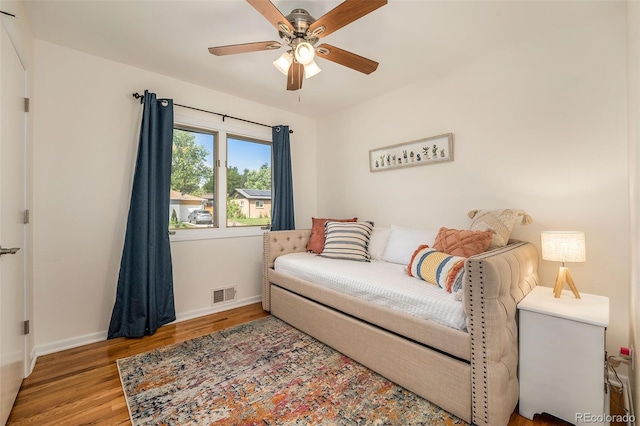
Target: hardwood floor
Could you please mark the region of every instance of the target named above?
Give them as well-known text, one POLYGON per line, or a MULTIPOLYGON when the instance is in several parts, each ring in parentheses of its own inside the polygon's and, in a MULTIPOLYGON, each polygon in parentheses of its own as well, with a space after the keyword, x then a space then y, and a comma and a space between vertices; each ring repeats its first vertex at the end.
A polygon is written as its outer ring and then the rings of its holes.
MULTIPOLYGON (((111 425, 131 425, 116 365, 116 360, 167 345, 180 342, 269 315, 258 303, 243 307, 162 327, 154 335, 138 339, 114 339, 39 357, 33 372, 23 383, 8 421, 10 425, 34 424, 41 425, 83 425, 88 424, 111 425)), ((532 421, 519 416, 516 410, 509 421, 509 426, 563 426, 567 423, 549 416, 538 416, 532 421)))

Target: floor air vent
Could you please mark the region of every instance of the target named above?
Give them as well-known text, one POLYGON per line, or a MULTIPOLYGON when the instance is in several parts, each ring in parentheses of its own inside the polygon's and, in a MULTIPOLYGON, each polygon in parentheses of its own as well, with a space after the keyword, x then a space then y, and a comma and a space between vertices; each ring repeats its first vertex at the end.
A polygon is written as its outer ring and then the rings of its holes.
POLYGON ((236 287, 235 286, 226 288, 218 289, 211 289, 211 304, 214 305, 227 302, 236 300, 236 287))

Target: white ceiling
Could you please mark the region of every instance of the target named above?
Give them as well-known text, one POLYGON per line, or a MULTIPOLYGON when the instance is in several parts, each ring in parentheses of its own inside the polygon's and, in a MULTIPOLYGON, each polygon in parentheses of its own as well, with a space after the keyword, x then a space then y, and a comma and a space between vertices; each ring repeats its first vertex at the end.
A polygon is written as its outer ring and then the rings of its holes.
MULTIPOLYGON (((286 90, 286 79, 271 63, 285 50, 257 52, 218 57, 209 54, 207 47, 279 39, 275 28, 245 0, 194 1, 184 0, 101 1, 89 0, 25 0, 25 7, 31 27, 36 38, 165 75, 264 104, 312 117, 319 117, 417 82, 433 80, 469 62, 540 35, 553 28, 567 24, 581 2, 517 1, 458 1, 390 0, 388 4, 326 37, 322 41, 379 62, 378 70, 368 76, 323 59, 316 60, 323 72, 303 82, 303 90, 292 92, 286 90)), ((316 19, 339 4, 341 0, 273 0, 274 5, 286 16, 293 8, 304 8, 316 19)))

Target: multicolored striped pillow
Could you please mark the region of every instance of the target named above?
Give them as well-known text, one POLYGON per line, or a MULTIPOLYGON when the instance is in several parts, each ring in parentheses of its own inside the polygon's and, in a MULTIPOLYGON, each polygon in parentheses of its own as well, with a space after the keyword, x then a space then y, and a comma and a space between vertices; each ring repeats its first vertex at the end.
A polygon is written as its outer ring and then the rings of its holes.
POLYGON ((334 222, 328 221, 325 225, 326 234, 324 248, 320 256, 336 259, 363 261, 370 262, 370 257, 368 247, 370 238, 373 228, 373 222, 334 222))
POLYGON ((466 258, 458 256, 454 256, 440 252, 426 245, 421 245, 414 253, 408 268, 408 275, 419 278, 442 288, 448 292, 456 292, 462 288, 462 283, 464 272, 464 265, 466 258))

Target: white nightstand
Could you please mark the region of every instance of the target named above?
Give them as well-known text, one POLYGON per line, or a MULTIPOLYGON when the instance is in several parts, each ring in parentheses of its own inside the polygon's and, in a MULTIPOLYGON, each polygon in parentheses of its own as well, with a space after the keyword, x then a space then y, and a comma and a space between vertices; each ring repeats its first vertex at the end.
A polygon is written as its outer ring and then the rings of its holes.
POLYGON ((520 390, 519 413, 530 420, 535 414, 545 412, 574 424, 608 425, 608 422, 594 422, 608 413, 608 392, 605 379, 605 334, 609 321, 609 298, 581 293, 581 299, 576 299, 570 291, 564 291, 561 298, 553 298, 553 288, 537 286, 518 304, 519 316, 519 372, 520 390))

